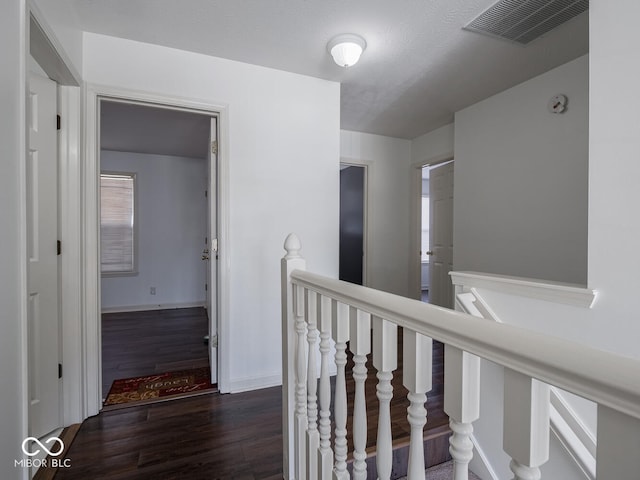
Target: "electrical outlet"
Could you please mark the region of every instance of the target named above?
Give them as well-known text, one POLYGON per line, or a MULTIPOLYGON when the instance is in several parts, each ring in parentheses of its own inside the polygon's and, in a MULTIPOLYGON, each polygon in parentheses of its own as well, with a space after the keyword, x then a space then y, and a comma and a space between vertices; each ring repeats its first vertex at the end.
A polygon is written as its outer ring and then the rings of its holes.
POLYGON ((150 294, 152 295, 156 295, 156 287, 150 287, 150 294))

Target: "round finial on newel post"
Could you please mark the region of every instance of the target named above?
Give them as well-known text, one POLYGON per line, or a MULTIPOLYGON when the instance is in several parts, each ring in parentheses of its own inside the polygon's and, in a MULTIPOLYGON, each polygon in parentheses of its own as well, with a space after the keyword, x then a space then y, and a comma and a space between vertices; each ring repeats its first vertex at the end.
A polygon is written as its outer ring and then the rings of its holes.
POLYGON ((287 253, 285 257, 286 259, 295 258, 300 258, 301 243, 298 237, 295 233, 290 233, 287 237, 284 244, 284 248, 287 253))

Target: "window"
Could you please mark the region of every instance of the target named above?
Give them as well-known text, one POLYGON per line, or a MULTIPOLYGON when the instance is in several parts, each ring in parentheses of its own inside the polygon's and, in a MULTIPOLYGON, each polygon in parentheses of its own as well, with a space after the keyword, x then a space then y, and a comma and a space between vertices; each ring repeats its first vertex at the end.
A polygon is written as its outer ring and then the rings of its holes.
POLYGON ((136 274, 136 268, 135 199, 135 174, 129 173, 102 173, 100 177, 101 207, 101 273, 106 274, 117 275, 136 274))

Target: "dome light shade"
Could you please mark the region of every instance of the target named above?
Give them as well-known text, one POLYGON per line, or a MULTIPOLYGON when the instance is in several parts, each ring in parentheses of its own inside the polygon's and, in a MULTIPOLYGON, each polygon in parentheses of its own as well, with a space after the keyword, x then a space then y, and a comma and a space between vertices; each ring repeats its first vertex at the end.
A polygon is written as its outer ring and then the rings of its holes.
POLYGON ((357 63, 362 53, 366 47, 366 41, 361 37, 354 34, 343 34, 335 37, 327 44, 327 49, 333 58, 336 64, 342 67, 349 67, 357 63))

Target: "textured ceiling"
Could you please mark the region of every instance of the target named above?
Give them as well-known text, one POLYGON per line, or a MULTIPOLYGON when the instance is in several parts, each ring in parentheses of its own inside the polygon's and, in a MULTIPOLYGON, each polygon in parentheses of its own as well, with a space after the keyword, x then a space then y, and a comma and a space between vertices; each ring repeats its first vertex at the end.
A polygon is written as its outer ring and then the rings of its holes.
POLYGON ((588 11, 525 47, 461 30, 465 25, 492 4, 494 0, 184 0, 65 0, 75 9, 82 30, 168 46, 341 82, 341 128, 404 138, 414 138, 452 121, 454 112, 588 52, 588 11), (365 38, 368 45, 359 64, 347 70, 334 65, 326 50, 326 44, 335 34, 356 33, 365 38))

